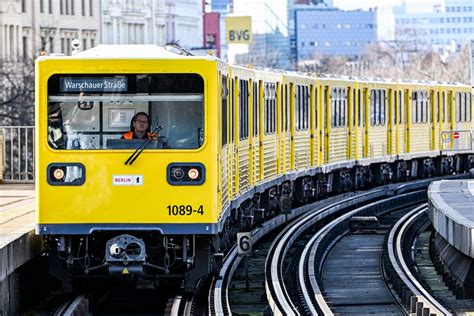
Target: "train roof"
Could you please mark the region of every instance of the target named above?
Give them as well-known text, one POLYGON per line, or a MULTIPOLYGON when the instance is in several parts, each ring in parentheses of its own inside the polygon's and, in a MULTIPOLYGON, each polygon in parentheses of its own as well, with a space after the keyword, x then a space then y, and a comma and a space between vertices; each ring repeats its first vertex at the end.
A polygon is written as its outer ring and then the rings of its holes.
POLYGON ((120 44, 116 45, 102 44, 95 47, 83 51, 79 51, 71 56, 66 56, 62 54, 52 54, 47 57, 64 57, 82 59, 103 59, 154 59, 158 58, 163 59, 193 59, 216 60, 217 58, 211 55, 201 56, 188 55, 185 50, 180 50, 175 46, 165 46, 165 47, 154 45, 126 45, 120 44))

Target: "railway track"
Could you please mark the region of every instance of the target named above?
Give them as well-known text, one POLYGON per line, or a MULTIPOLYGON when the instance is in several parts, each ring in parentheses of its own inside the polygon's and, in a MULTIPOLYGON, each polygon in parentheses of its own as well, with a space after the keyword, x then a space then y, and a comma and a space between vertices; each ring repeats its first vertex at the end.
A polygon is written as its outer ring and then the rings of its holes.
MULTIPOLYGON (((252 262, 253 270, 259 270, 255 265, 261 264, 260 255, 268 253, 265 265, 265 289, 259 292, 249 294, 256 300, 251 302, 255 312, 292 315, 316 313, 323 314, 334 314, 333 301, 328 301, 323 281, 328 286, 331 281, 327 278, 330 274, 327 268, 333 264, 325 261, 335 245, 347 235, 348 242, 357 245, 365 240, 367 247, 358 251, 373 256, 361 259, 371 263, 378 273, 377 289, 384 289, 384 294, 378 304, 366 304, 366 309, 385 314, 392 312, 398 314, 408 313, 411 307, 425 308, 432 307, 423 298, 408 292, 397 293, 391 284, 382 260, 382 249, 386 248, 389 226, 426 199, 425 190, 430 180, 424 180, 411 183, 392 185, 359 194, 348 194, 341 198, 333 198, 294 210, 284 218, 277 217, 252 231, 252 240, 255 245, 262 239, 267 246, 258 249, 259 255, 252 262), (347 228, 352 218, 358 216, 379 216, 380 226, 372 234, 362 231, 347 234, 347 228), (269 248, 265 237, 277 228, 282 230, 269 248), (266 307, 261 297, 262 292, 268 300, 266 307), (301 249, 293 250, 291 244, 298 244, 301 249), (417 296, 417 301, 411 300, 411 296, 417 296), (280 229, 285 222, 290 224, 280 229), (370 242, 375 242, 375 246, 370 246, 370 242), (322 269, 316 272, 317 266, 322 269)), ((209 310, 211 314, 221 315, 252 311, 241 309, 232 292, 243 293, 242 286, 243 267, 239 267, 243 258, 238 256, 236 247, 229 252, 219 276, 214 281, 210 291, 209 310), (234 274, 239 277, 239 281, 233 281, 234 274)), ((416 227, 424 230, 428 223, 423 224, 416 227)), ((255 287, 259 286, 260 280, 254 280, 255 287)), ((359 282, 366 288, 369 283, 359 282)), ((339 303, 343 306, 348 303, 339 303)))
MULTIPOLYGON (((426 308, 449 316, 450 311, 438 304, 437 300, 423 295, 422 287, 416 292, 403 282, 404 278, 409 280, 414 277, 410 262, 404 264, 409 267, 388 268, 389 253, 381 255, 384 242, 390 245, 390 239, 384 237, 388 232, 389 220, 385 220, 381 215, 399 212, 399 216, 392 216, 391 221, 401 218, 408 208, 406 201, 410 200, 409 204, 419 203, 425 198, 423 191, 432 179, 402 184, 394 184, 361 193, 347 193, 293 209, 290 214, 280 214, 251 231, 253 245, 261 243, 265 246, 257 251, 258 255, 249 258, 254 271, 261 271, 261 280, 254 281, 253 289, 259 284, 261 292, 250 293, 248 297, 256 300, 246 309, 259 308, 258 312, 265 314, 277 314, 300 315, 311 313, 327 314, 340 313, 354 307, 348 302, 337 302, 335 288, 331 288, 331 284, 341 287, 341 281, 330 277, 339 274, 329 269, 336 266, 338 248, 359 250, 370 257, 361 258, 362 262, 371 262, 371 269, 379 274, 378 287, 374 287, 379 295, 384 288, 385 297, 377 304, 365 304, 367 309, 377 313, 408 313, 411 307, 426 308), (353 218, 360 216, 378 216, 381 226, 371 233, 360 231, 348 232, 347 228, 353 218), (350 245, 363 245, 366 241, 365 250, 350 245), (390 209, 388 204, 395 204, 390 209), (417 297, 416 301, 410 297, 417 297)), ((178 315, 206 314, 225 315, 235 313, 240 308, 233 293, 242 288, 242 265, 244 258, 238 256, 236 244, 226 255, 222 268, 217 276, 200 285, 196 296, 187 296, 177 291, 175 295, 168 293, 165 301, 141 313, 147 314, 178 315), (240 285, 232 285, 235 275, 240 276, 240 285)), ((97 312, 98 300, 104 306, 108 304, 105 299, 90 299, 87 294, 64 303, 55 315, 87 315, 86 311, 99 315, 110 315, 105 306, 97 312)), ((427 224, 417 225, 426 229, 427 224)), ((370 284, 362 280, 361 285, 370 284)), ((137 302, 130 301, 132 307, 137 302)), ((395 259, 400 265, 401 259, 395 259)), ((162 300, 165 295, 159 294, 162 300)))

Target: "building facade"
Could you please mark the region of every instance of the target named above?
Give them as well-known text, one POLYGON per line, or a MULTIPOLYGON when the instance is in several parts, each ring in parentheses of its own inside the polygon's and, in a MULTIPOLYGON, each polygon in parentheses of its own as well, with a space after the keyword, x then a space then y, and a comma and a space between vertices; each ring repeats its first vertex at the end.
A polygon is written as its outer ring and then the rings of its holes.
POLYGON ((295 30, 295 39, 296 59, 299 61, 311 58, 317 54, 324 55, 340 55, 352 57, 360 55, 370 43, 377 41, 377 10, 365 11, 360 10, 354 11, 343 11, 333 7, 308 7, 304 8, 295 8, 294 12, 295 30))
POLYGON ((452 50, 459 50, 461 46, 474 38, 474 0, 445 0, 444 5, 433 7, 432 12, 424 13, 409 13, 406 6, 402 6, 394 9, 395 21, 395 29, 396 39, 404 39, 410 36, 418 42, 437 48, 448 48, 452 50))
POLYGON ((99 0, 1 0, 0 4, 0 61, 16 61, 34 58, 41 52, 71 54, 71 43, 73 39, 79 39, 84 48, 89 48, 98 44, 99 40, 100 18, 100 9, 99 0))
POLYGON ((107 44, 152 44, 163 45, 167 43, 174 43, 188 49, 195 47, 202 47, 203 39, 203 24, 204 26, 202 0, 103 0, 102 33, 102 43, 107 44))

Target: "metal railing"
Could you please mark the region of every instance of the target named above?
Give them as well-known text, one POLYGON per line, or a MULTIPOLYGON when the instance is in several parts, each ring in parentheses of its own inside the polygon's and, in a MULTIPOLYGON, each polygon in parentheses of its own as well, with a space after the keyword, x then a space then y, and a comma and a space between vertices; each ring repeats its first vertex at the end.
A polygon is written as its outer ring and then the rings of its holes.
POLYGON ((35 167, 34 163, 35 151, 35 131, 33 126, 0 126, 0 132, 3 136, 3 143, 0 147, 2 147, 3 182, 8 183, 31 183, 35 181, 35 167))
POLYGON ((441 151, 472 151, 474 148, 474 130, 455 130, 451 131, 441 131, 441 151))

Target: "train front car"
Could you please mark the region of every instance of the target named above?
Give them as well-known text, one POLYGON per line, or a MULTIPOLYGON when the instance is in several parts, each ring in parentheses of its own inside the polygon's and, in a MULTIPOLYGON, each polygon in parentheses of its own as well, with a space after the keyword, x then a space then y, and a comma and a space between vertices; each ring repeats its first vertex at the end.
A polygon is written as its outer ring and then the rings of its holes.
POLYGON ((49 253, 52 273, 68 287, 108 276, 112 280, 125 280, 156 285, 173 277, 186 276, 186 287, 191 290, 198 278, 208 273, 211 268, 213 255, 212 241, 217 231, 217 176, 215 170, 217 158, 216 133, 209 132, 218 129, 217 120, 212 118, 217 96, 210 91, 217 91, 217 60, 212 57, 183 56, 155 46, 100 46, 71 56, 41 56, 37 62, 36 126, 38 218, 37 233, 44 236, 49 253), (136 139, 145 130, 145 139, 136 139))

